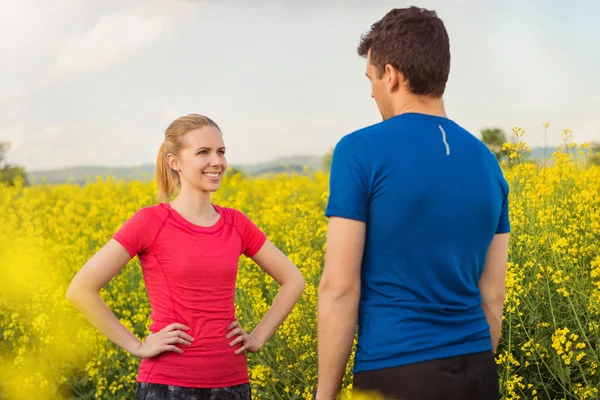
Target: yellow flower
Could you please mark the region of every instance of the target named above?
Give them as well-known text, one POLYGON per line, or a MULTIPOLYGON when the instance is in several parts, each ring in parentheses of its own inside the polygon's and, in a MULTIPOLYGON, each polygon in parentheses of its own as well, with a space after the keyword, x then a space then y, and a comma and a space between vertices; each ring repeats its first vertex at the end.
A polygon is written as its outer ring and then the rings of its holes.
MULTIPOLYGON (((506 277, 506 292, 501 341, 496 358, 505 399, 564 398, 599 399, 598 358, 588 344, 596 344, 600 328, 600 166, 585 166, 577 162, 576 150, 591 158, 590 143, 576 146, 571 130, 562 131, 560 148, 544 162, 531 160, 523 127, 513 127, 513 143, 504 143, 502 149, 508 160, 502 167, 510 187, 509 206, 511 237, 506 277), (559 393, 551 392, 557 387, 565 389, 559 393)), ((69 281, 79 269, 137 209, 155 203, 155 182, 122 182, 111 178, 80 186, 75 184, 24 186, 0 185, 0 372, 0 392, 5 398, 47 400, 71 388, 85 398, 130 399, 135 385, 139 360, 120 350, 82 318, 64 298, 69 281)), ((317 380, 316 363, 316 313, 319 281, 323 265, 328 222, 323 213, 329 196, 328 173, 304 171, 300 174, 284 174, 256 177, 229 175, 211 201, 244 211, 301 270, 307 283, 302 299, 262 351, 248 356, 249 376, 256 399, 309 399, 317 380)), ((140 339, 148 334, 150 308, 137 257, 100 294, 120 321, 140 339)), ((236 293, 236 307, 240 321, 250 329, 266 313, 278 289, 277 283, 250 260, 241 258, 236 293)), ((350 397, 354 356, 352 352, 343 377, 343 394, 350 397)))

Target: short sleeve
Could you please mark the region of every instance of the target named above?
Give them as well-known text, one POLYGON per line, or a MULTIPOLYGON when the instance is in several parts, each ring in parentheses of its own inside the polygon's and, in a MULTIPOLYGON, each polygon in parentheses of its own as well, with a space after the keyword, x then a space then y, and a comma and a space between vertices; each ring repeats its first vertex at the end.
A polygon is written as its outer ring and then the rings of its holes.
POLYGON ((339 141, 334 150, 332 159, 329 187, 330 191, 325 216, 330 217, 335 216, 367 222, 369 203, 372 185, 371 178, 374 166, 372 154, 365 141, 354 133, 345 136, 339 141))
POLYGON ((501 176, 501 182, 503 195, 501 212, 499 222, 496 230, 496 234, 506 233, 510 232, 509 207, 509 186, 505 178, 501 176))
POLYGON ((148 221, 149 208, 142 208, 127 220, 125 222, 112 237, 124 247, 132 258, 146 250, 151 244, 153 237, 148 221))
POLYGON ((242 241, 242 254, 248 257, 252 257, 261 249, 267 238, 266 234, 261 230, 243 213, 236 210, 236 225, 242 241))

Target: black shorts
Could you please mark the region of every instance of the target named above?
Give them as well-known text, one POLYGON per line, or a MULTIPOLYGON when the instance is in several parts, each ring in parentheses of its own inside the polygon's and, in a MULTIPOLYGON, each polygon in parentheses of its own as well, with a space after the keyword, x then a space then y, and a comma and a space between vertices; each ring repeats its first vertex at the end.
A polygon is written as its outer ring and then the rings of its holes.
POLYGON ((251 400, 251 389, 249 384, 245 384, 221 388, 206 389, 202 388, 192 388, 150 383, 143 383, 137 382, 136 393, 135 400, 251 400))
POLYGON ((497 369, 493 353, 490 351, 423 362, 397 367, 356 373, 354 376, 353 389, 359 391, 374 391, 384 396, 386 400, 445 400, 449 399, 472 400, 499 400, 499 381, 497 369))

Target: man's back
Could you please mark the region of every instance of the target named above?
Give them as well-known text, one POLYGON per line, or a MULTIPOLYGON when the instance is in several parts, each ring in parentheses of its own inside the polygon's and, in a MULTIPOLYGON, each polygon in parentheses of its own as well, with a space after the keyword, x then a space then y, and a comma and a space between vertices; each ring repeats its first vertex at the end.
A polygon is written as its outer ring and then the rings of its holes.
POLYGON ((412 6, 392 9, 362 34, 357 50, 358 56, 366 58, 366 77, 383 122, 344 136, 334 150, 330 179, 330 193, 326 213, 329 218, 325 266, 319 287, 318 331, 319 385, 316 400, 329 400, 339 393, 358 319, 359 337, 352 390, 377 391, 386 397, 408 400, 439 400, 449 398, 495 400, 499 395, 498 375, 494 355, 499 342, 505 293, 505 278, 509 244, 508 187, 494 155, 475 137, 447 118, 443 99, 450 71, 450 40, 444 24, 435 11, 412 6))
POLYGON ((331 194, 326 215, 356 219, 366 222, 366 236, 361 277, 358 348, 355 360, 355 372, 377 369, 490 350, 492 345, 478 287, 488 248, 495 234, 509 231, 507 204, 508 187, 494 156, 481 141, 447 118, 415 113, 405 113, 345 136, 336 147, 332 165, 331 194))

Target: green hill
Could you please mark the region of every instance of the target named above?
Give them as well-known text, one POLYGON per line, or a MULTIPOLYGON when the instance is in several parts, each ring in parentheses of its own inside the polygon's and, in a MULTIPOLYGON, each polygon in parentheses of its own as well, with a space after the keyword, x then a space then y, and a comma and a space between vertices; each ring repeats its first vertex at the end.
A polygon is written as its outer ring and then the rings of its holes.
MULTIPOLYGON (((105 179, 110 176, 114 177, 121 180, 150 180, 154 178, 155 164, 145 164, 140 166, 130 167, 77 166, 67 168, 48 170, 29 171, 28 176, 31 183, 40 183, 44 181, 51 184, 66 183, 84 184, 88 182, 97 180, 98 178, 105 179)), ((303 173, 305 166, 310 171, 314 171, 322 168, 322 157, 316 156, 293 156, 281 158, 264 163, 233 165, 229 165, 229 168, 237 169, 248 175, 255 176, 265 174, 288 172, 303 173)))

